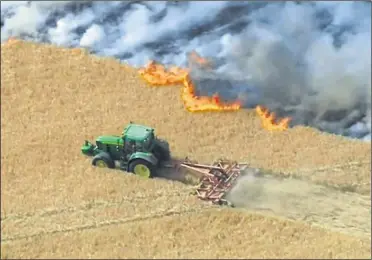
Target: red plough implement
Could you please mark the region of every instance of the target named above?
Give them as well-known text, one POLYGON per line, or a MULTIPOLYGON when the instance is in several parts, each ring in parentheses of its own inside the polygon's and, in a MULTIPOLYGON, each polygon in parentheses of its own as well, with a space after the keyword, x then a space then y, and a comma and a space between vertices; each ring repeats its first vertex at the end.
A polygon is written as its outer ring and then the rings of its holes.
POLYGON ((183 168, 188 170, 195 176, 199 178, 200 182, 196 189, 196 196, 202 200, 209 201, 215 204, 222 205, 231 205, 224 197, 230 190, 233 186, 235 182, 242 172, 244 170, 248 167, 248 164, 234 162, 234 161, 223 160, 219 160, 211 165, 206 165, 190 162, 187 158, 185 161, 177 164, 177 168, 183 168))

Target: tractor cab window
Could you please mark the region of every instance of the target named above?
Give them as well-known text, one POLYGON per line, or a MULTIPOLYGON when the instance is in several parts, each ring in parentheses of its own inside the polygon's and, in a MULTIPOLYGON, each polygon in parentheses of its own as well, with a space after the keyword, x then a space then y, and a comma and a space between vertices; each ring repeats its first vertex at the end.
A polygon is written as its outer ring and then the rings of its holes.
POLYGON ((143 148, 145 149, 148 149, 151 143, 150 139, 148 136, 145 140, 144 138, 143 144, 143 148))
POLYGON ((154 138, 154 134, 153 133, 151 134, 145 139, 144 138, 143 146, 145 149, 149 149, 152 143, 154 138))
POLYGON ((151 142, 152 144, 154 137, 155 139, 154 134, 155 133, 151 133, 148 138, 149 145, 151 145, 151 142))
POLYGON ((134 151, 135 149, 136 144, 135 141, 131 140, 129 140, 125 138, 124 141, 124 149, 126 153, 130 153, 134 151))
POLYGON ((139 141, 137 141, 136 144, 136 150, 141 151, 142 151, 143 147, 143 143, 139 141))
POLYGON ((129 144, 132 151, 134 151, 136 147, 136 142, 134 140, 130 140, 132 141, 129 141, 129 144))

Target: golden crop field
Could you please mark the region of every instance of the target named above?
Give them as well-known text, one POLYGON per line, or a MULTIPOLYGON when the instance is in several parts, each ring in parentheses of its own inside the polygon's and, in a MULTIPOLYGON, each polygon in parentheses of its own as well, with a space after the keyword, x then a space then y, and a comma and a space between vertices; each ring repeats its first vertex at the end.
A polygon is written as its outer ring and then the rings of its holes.
POLYGON ((315 129, 300 126, 281 132, 269 132, 262 129, 259 118, 254 111, 244 110, 228 113, 190 113, 185 110, 180 99, 179 87, 150 87, 140 79, 136 70, 111 59, 98 58, 78 49, 66 49, 20 41, 2 45, 1 58, 1 258, 250 258, 368 258, 371 254, 371 205, 370 200, 371 144, 319 132, 315 129), (200 162, 209 163, 220 157, 248 163, 253 167, 263 169, 268 175, 258 180, 241 180, 229 196, 237 203, 238 208, 223 208, 207 205, 190 194, 193 187, 180 182, 157 178, 148 180, 116 170, 100 169, 91 166, 91 159, 83 156, 79 150, 85 139, 92 140, 103 134, 119 134, 129 121, 154 127, 158 135, 169 142, 174 156, 191 158, 200 162))

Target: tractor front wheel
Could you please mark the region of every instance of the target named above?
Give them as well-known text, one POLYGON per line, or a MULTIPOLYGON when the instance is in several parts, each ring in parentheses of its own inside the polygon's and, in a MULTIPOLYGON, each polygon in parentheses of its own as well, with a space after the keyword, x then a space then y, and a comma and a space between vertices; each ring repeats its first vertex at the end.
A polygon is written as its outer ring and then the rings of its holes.
POLYGON ((154 165, 147 161, 142 159, 135 159, 134 161, 130 162, 129 167, 129 172, 131 172, 139 176, 146 178, 152 178, 155 170, 154 167, 154 165))
POLYGON ((115 164, 114 162, 108 154, 104 153, 100 153, 95 156, 94 157, 92 161, 92 165, 102 168, 115 168, 115 164))

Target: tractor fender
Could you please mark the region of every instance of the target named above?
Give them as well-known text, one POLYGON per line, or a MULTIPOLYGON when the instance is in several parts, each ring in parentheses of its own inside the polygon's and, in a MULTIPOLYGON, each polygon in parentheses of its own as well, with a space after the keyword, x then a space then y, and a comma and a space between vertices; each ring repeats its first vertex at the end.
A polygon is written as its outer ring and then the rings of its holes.
POLYGON ((130 164, 130 162, 136 159, 142 159, 149 162, 154 165, 157 165, 158 161, 158 160, 152 153, 136 152, 130 156, 128 163, 130 164))
POLYGON ((103 157, 107 159, 108 160, 112 160, 112 159, 109 153, 98 150, 98 152, 97 152, 93 155, 103 157))

